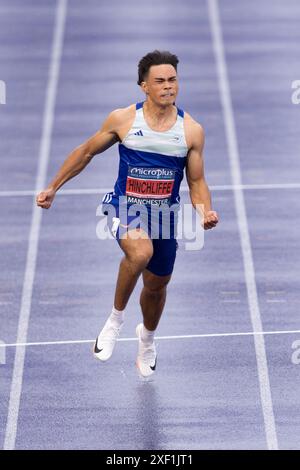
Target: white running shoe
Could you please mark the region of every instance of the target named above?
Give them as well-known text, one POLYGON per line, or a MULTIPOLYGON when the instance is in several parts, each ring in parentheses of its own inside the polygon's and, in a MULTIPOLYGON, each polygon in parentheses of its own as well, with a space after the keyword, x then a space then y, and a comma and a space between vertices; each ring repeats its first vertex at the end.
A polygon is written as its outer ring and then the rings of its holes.
POLYGON ((98 359, 102 361, 107 361, 111 356, 114 349, 117 338, 118 338, 123 325, 122 323, 118 328, 108 317, 108 319, 99 335, 96 339, 93 350, 94 356, 98 359))
POLYGON ((138 354, 136 362, 136 366, 143 377, 148 377, 153 374, 156 368, 157 358, 156 350, 154 341, 150 346, 144 344, 141 338, 142 329, 143 327, 143 323, 140 323, 136 328, 136 334, 139 340, 139 345, 138 354))

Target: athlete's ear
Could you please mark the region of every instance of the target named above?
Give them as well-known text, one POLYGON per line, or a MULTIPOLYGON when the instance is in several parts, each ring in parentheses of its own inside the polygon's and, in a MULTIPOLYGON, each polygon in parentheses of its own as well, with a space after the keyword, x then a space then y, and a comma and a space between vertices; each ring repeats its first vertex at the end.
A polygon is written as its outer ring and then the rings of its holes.
POLYGON ((141 87, 144 93, 148 94, 148 89, 147 85, 145 81, 142 81, 141 83, 141 87))

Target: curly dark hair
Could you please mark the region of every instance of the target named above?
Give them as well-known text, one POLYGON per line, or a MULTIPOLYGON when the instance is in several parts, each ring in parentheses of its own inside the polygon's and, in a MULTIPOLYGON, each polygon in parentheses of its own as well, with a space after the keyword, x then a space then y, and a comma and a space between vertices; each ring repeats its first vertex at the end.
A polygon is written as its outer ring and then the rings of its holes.
POLYGON ((169 64, 173 66, 177 73, 177 65, 179 61, 178 57, 174 54, 173 54, 168 51, 163 51, 155 50, 148 53, 139 61, 138 68, 138 79, 137 84, 140 85, 143 80, 147 77, 150 67, 153 65, 169 64))

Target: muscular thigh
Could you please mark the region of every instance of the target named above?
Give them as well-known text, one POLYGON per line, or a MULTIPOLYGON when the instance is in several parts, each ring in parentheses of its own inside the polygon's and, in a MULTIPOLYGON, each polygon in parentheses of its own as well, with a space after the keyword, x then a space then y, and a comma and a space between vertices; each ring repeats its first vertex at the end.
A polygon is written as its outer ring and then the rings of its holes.
POLYGON ((147 258, 151 259, 153 255, 153 245, 151 239, 147 235, 142 229, 134 229, 136 230, 131 230, 117 239, 120 246, 126 256, 133 257, 140 254, 144 254, 147 258))

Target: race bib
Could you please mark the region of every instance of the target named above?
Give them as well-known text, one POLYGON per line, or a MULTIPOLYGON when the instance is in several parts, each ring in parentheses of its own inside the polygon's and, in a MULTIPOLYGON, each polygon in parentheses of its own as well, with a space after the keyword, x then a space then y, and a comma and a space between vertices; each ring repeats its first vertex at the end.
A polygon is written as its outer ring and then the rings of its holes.
POLYGON ((128 171, 126 185, 126 191, 127 201, 130 203, 134 203, 160 206, 164 204, 171 204, 171 197, 175 180, 175 170, 166 168, 150 168, 129 166, 128 171))

